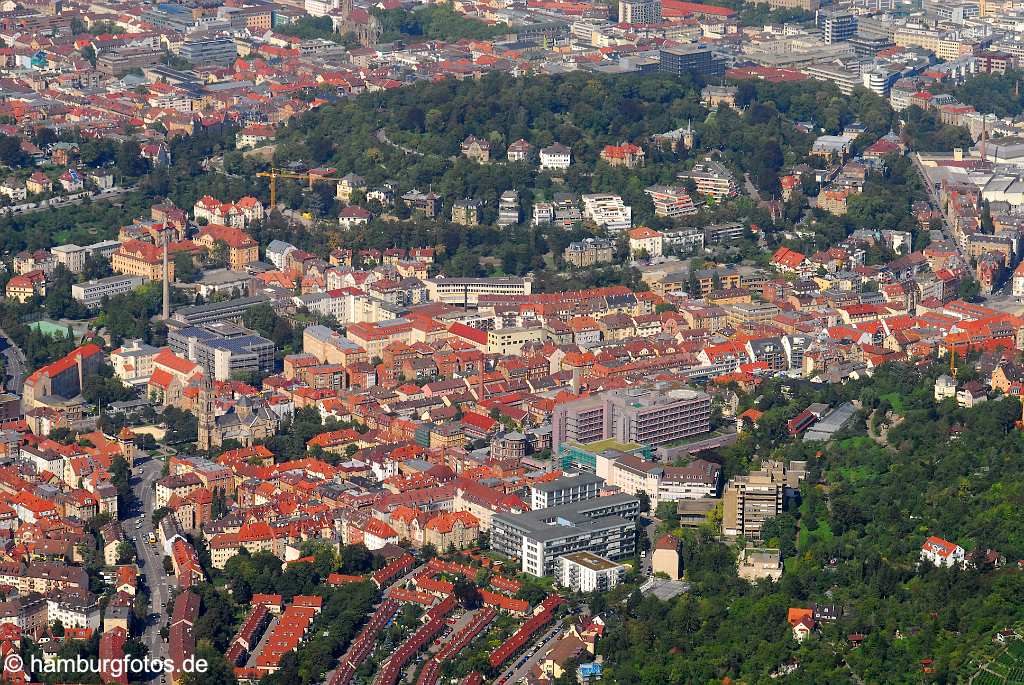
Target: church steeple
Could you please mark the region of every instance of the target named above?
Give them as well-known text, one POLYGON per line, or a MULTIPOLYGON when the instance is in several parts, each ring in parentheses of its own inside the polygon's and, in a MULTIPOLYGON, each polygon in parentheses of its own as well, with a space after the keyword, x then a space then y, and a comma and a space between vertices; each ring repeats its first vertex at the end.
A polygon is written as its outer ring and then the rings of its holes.
POLYGON ((207 451, 213 446, 216 423, 214 404, 213 382, 210 373, 205 373, 202 382, 198 398, 197 414, 198 418, 197 437, 197 448, 203 451, 207 451))

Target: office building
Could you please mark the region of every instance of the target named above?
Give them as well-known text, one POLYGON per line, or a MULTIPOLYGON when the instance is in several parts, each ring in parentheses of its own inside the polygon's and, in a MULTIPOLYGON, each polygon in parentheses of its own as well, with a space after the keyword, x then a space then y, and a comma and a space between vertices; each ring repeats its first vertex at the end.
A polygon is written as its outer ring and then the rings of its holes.
POLYGON ((275 355, 274 342, 230 323, 217 323, 208 325, 188 327, 173 331, 168 336, 168 345, 174 353, 200 365, 216 380, 228 380, 239 374, 268 374, 274 371, 275 355))
POLYGON ((658 24, 662 22, 662 8, 660 0, 620 0, 618 7, 618 15, 619 23, 626 24, 641 25, 658 24))
POLYGON ((668 466, 648 460, 634 454, 627 454, 610 448, 595 455, 595 473, 609 486, 619 487, 622 492, 635 495, 641 492, 647 493, 653 509, 661 502, 674 502, 685 499, 717 498, 720 484, 721 468, 719 464, 698 459, 685 466, 668 466))
POLYGON ((268 301, 267 297, 263 295, 251 296, 253 297, 238 298, 221 302, 189 306, 178 308, 174 313, 170 323, 172 327, 180 328, 224 321, 240 321, 245 310, 251 307, 268 301))
POLYGON ((592 473, 582 472, 569 472, 560 477, 552 480, 535 483, 530 486, 530 501, 531 509, 535 511, 598 497, 600 488, 605 480, 592 473))
POLYGON ((180 46, 179 57, 195 65, 219 64, 224 65, 232 63, 238 55, 236 45, 232 39, 225 37, 212 37, 214 38, 192 39, 187 40, 180 46))
POLYGON ((873 66, 875 67, 865 68, 861 73, 862 85, 881 97, 888 98, 893 84, 898 80, 900 73, 896 71, 891 71, 883 66, 873 66))
POLYGON ((105 76, 119 78, 123 76, 134 69, 139 69, 160 63, 164 54, 162 50, 146 48, 121 48, 121 49, 105 51, 98 56, 95 69, 105 76))
POLYGON ((822 29, 823 38, 826 44, 849 41, 857 31, 857 19, 853 14, 841 10, 819 11, 818 22, 822 29))
POLYGON ((769 8, 774 10, 787 9, 798 9, 807 12, 814 12, 818 10, 820 6, 820 0, 748 0, 753 4, 767 4, 769 8))
POLYGON ((117 275, 105 278, 90 280, 86 282, 73 284, 71 290, 72 298, 89 307, 96 307, 100 305, 103 299, 130 292, 143 284, 144 280, 141 276, 131 276, 117 275))
POLYGON ((522 572, 537 576, 553 575, 557 570, 559 557, 575 552, 588 551, 614 560, 635 554, 636 518, 639 513, 639 499, 628 495, 611 495, 521 514, 495 513, 492 518, 491 533, 491 547, 499 553, 520 560, 522 572))
POLYGON ((723 496, 723 519, 722 526, 723 534, 730 537, 744 536, 747 540, 760 540, 764 522, 782 513, 785 487, 785 469, 779 462, 767 462, 763 470, 751 472, 748 476, 736 476, 727 483, 723 496))
POLYGON ((610 560, 588 551, 581 551, 568 554, 559 558, 557 567, 556 582, 559 586, 567 588, 577 592, 603 592, 612 589, 621 581, 625 574, 625 567, 610 560))
POLYGON ((660 445, 710 431, 711 397, 706 393, 665 383, 659 383, 648 387, 632 387, 605 392, 598 395, 555 406, 553 416, 553 449, 556 453, 564 442, 590 443, 610 438, 623 443, 637 443, 643 445, 660 445))
POLYGON ((660 52, 660 60, 659 71, 676 75, 688 74, 706 77, 717 77, 724 74, 724 66, 721 60, 716 59, 709 48, 694 46, 682 46, 678 47, 663 48, 660 52))
POLYGON ((480 295, 518 296, 530 295, 532 283, 531 279, 514 277, 474 278, 446 278, 440 277, 424 280, 431 301, 448 304, 477 306, 480 295))

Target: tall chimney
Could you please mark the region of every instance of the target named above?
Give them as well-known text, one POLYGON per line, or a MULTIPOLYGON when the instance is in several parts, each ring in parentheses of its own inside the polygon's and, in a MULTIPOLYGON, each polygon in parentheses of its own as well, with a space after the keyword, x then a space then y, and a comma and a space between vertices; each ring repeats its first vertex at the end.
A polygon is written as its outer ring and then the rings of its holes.
POLYGON ((162 315, 165 322, 169 319, 169 287, 168 254, 168 242, 169 238, 166 229, 163 233, 163 302, 162 315))

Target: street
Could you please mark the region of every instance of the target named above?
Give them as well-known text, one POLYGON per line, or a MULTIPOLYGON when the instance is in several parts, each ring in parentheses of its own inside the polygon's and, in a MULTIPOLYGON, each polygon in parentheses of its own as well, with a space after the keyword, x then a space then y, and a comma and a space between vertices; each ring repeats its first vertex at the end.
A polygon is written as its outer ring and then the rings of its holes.
POLYGON ((9 380, 5 387, 8 392, 20 395, 24 380, 27 374, 27 363, 23 352, 8 337, 5 331, 0 330, 0 344, 4 358, 5 367, 9 380))
POLYGON ((70 205, 79 205, 87 199, 98 200, 112 200, 136 189, 135 185, 127 188, 116 187, 94 193, 85 191, 64 197, 57 197, 36 202, 10 206, 0 211, 10 215, 22 215, 70 205))
POLYGON ((156 504, 153 483, 161 477, 164 462, 161 458, 146 457, 144 462, 133 468, 132 490, 142 505, 140 510, 132 512, 122 521, 126 534, 133 537, 138 561, 150 592, 151 602, 149 613, 160 616, 148 622, 142 639, 153 658, 167 658, 166 645, 159 633, 161 627, 166 624, 171 608, 168 603, 174 577, 166 574, 163 567, 163 551, 161 545, 151 545, 148 541, 149 532, 155 532, 151 517, 156 504))
MULTIPOLYGON (((538 646, 532 647, 532 653, 528 651, 523 655, 518 656, 514 664, 503 672, 496 682, 500 684, 509 684, 516 683, 527 675, 533 667, 547 652, 559 637, 562 631, 562 624, 559 620, 555 625, 548 630, 541 639, 538 646), (529 654, 529 656, 524 659, 525 654, 529 654)), ((537 645, 537 640, 532 644, 537 645)))

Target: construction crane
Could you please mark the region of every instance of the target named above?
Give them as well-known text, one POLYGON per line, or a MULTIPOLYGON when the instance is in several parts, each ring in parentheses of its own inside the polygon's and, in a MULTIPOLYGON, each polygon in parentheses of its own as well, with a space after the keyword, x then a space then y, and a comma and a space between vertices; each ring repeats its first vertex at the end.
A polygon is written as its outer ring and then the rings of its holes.
POLYGON ((276 180, 280 178, 302 180, 308 181, 308 187, 311 191, 317 181, 332 180, 337 181, 342 179, 340 177, 328 176, 317 174, 312 172, 298 173, 283 171, 272 167, 270 171, 260 172, 256 174, 259 177, 270 178, 270 208, 276 207, 276 180))
POLYGON ((956 353, 955 348, 951 347, 950 350, 950 373, 952 378, 956 379, 957 375, 956 358, 956 353))

